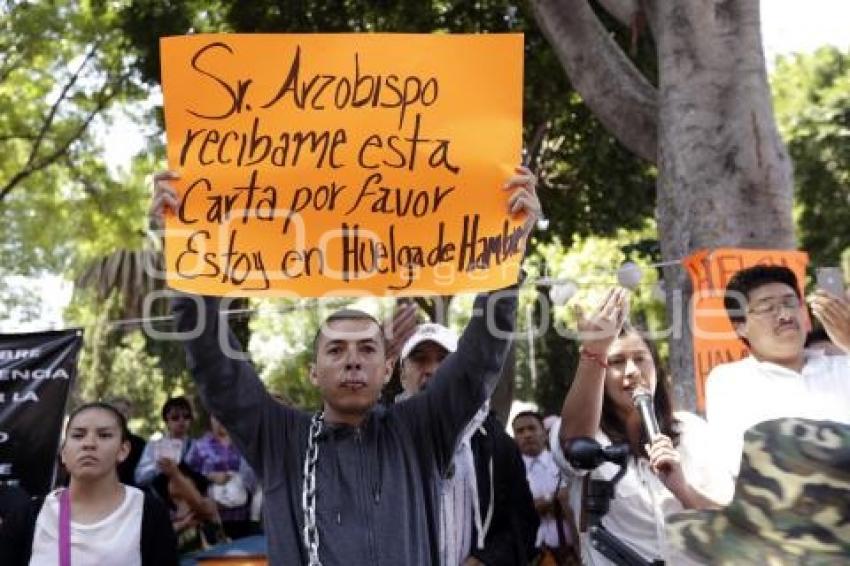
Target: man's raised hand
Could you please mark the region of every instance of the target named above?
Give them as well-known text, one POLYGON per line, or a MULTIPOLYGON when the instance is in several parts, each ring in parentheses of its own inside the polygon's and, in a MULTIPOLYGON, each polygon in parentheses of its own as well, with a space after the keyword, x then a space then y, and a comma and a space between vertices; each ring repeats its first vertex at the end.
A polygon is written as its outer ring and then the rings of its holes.
POLYGON ((537 178, 526 166, 518 166, 515 170, 515 174, 508 179, 503 188, 507 191, 513 191, 508 201, 508 211, 511 215, 526 214, 527 217, 522 229, 526 235, 530 233, 537 220, 542 216, 542 207, 536 191, 537 178))
POLYGON ((393 314, 392 318, 384 322, 383 329, 387 346, 386 358, 394 363, 402 348, 405 343, 415 331, 418 325, 416 304, 411 302, 407 302, 402 304, 397 304, 393 314))
POLYGON ((826 291, 818 290, 808 299, 814 316, 823 324, 824 329, 832 342, 846 353, 850 354, 850 303, 846 297, 838 297, 826 291))

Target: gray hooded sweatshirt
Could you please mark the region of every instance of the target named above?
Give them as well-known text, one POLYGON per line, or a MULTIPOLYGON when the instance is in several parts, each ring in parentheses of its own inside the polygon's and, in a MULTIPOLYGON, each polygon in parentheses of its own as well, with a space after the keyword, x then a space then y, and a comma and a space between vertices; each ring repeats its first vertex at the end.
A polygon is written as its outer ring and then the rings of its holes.
MULTIPOLYGON (((445 359, 424 393, 389 408, 374 406, 360 427, 326 425, 318 441, 316 513, 319 537, 319 555, 322 566, 409 566, 438 564, 437 481, 450 464, 459 435, 498 382, 515 325, 516 287, 476 297, 472 316, 455 352, 445 359)), ((206 408, 222 422, 261 479, 264 490, 264 512, 270 565, 289 566, 308 563, 302 539, 303 518, 302 499, 303 467, 308 441, 311 414, 281 404, 270 396, 250 363, 226 357, 217 339, 221 332, 233 350, 240 350, 235 338, 220 323, 218 298, 183 296, 173 302, 179 331, 198 329, 197 336, 185 341, 188 363, 206 408)))

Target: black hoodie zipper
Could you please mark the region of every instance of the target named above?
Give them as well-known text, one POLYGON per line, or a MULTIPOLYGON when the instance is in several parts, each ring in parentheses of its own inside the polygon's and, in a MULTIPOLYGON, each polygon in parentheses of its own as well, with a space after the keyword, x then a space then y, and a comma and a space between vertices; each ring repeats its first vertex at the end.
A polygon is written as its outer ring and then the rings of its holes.
POLYGON ((361 427, 357 427, 354 432, 355 439, 358 449, 358 455, 361 489, 359 490, 362 498, 362 507, 365 517, 368 539, 368 543, 370 559, 370 564, 377 566, 379 563, 376 550, 374 528, 372 518, 372 494, 370 493, 372 484, 371 478, 369 473, 368 458, 364 445, 363 433, 361 427))

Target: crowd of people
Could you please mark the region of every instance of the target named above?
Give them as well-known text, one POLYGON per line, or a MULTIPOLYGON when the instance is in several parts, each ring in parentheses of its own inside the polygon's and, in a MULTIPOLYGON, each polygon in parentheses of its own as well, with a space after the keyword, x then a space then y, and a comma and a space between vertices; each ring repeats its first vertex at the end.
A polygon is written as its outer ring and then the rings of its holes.
MULTIPOLYGON (((131 433, 127 425, 131 403, 125 398, 82 404, 69 415, 61 444, 62 486, 37 503, 19 496, 0 510, 0 564, 64 564, 66 558, 76 564, 126 564, 159 565, 178 564, 178 557, 221 542, 262 532, 258 515, 251 515, 251 500, 261 498, 256 477, 215 417, 210 417, 210 432, 195 440, 189 434, 194 412, 190 401, 182 396, 168 399, 161 410, 165 433, 149 442, 131 433)), ((22 494, 21 488, 9 489, 0 499, 8 503, 8 496, 22 494)))
MULTIPOLYGON (((654 343, 628 321, 629 291, 615 287, 589 315, 578 313, 579 363, 559 417, 554 422, 533 411, 520 412, 511 422, 512 438, 490 409, 489 399, 503 372, 516 320, 517 286, 479 295, 461 336, 439 323, 418 323, 415 305, 404 306, 385 325, 362 311, 343 309, 325 319, 314 340, 310 378, 321 394, 322 409, 310 414, 281 402, 268 392, 250 362, 227 356, 218 338, 226 335, 231 349, 240 350, 215 297, 179 296, 173 305, 178 330, 201 329, 185 342, 188 363, 205 410, 211 414, 208 433, 194 440, 188 433, 195 414, 187 398, 170 398, 162 408, 164 437, 147 443, 128 432, 126 400, 82 405, 70 414, 60 454, 70 480, 41 503, 27 544, 15 543, 22 565, 176 564, 179 555, 222 541, 264 532, 271 565, 460 565, 685 564, 846 564, 850 551, 850 307, 848 299, 817 291, 807 303, 837 356, 806 346, 806 303, 792 270, 775 265, 740 270, 728 284, 725 304, 730 321, 751 353, 744 360, 716 366, 706 383, 706 418, 675 409, 654 343), (385 404, 378 397, 398 363, 403 392, 385 404)), ((542 210, 530 171, 520 167, 509 181, 509 213, 526 215, 526 234, 542 210)), ((152 211, 157 218, 177 206, 172 173, 158 175, 152 211)), ((5 511, 0 508, 0 553, 11 546, 5 511)))

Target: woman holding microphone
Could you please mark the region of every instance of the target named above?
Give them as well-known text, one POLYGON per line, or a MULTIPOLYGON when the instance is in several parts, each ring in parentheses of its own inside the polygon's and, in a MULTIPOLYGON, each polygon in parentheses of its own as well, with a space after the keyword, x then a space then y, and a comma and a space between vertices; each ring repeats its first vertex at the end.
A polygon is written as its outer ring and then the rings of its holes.
POLYGON ((710 436, 704 421, 691 413, 673 412, 665 376, 658 371, 658 360, 648 342, 637 330, 626 323, 629 302, 627 289, 612 288, 589 318, 578 311, 578 337, 581 342, 578 368, 562 409, 560 426, 553 426, 551 442, 554 458, 568 479, 571 505, 580 531, 583 562, 590 565, 614 564, 589 543, 585 518, 589 480, 611 480, 620 468, 608 461, 588 472, 571 466, 564 456, 574 438, 589 437, 604 447, 614 444, 624 444, 628 453, 625 475, 616 483, 609 510, 599 522, 613 535, 647 561, 661 559, 672 565, 664 534, 665 515, 686 509, 710 508, 731 497, 732 483, 730 478, 711 464, 710 436), (644 423, 636 401, 642 397, 657 425, 644 423), (647 429, 654 434, 648 438, 647 429))

